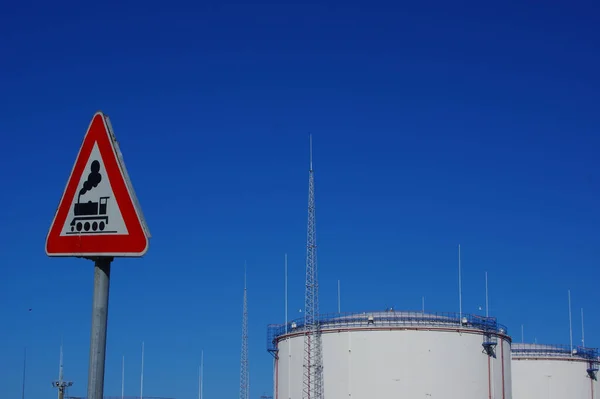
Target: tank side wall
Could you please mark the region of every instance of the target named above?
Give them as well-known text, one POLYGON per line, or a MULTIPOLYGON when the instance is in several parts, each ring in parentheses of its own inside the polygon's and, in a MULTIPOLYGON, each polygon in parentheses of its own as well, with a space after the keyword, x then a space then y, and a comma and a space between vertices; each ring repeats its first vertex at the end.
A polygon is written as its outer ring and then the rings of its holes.
POLYGON ((278 374, 277 395, 278 399, 302 398, 303 378, 303 357, 304 341, 302 336, 280 340, 278 346, 278 374))
POLYGON ((549 398, 588 399, 592 399, 592 384, 590 379, 587 375, 587 363, 579 361, 513 359, 512 366, 513 392, 514 399, 545 399, 549 398))
MULTIPOLYGON (((367 399, 393 397, 417 398, 422 397, 436 397, 470 399, 489 398, 488 359, 482 348, 483 336, 479 334, 417 330, 365 331, 353 330, 349 332, 326 333, 322 334, 325 396, 331 398, 367 399)), ((302 398, 303 336, 299 336, 279 342, 279 368, 278 399, 302 398)), ((502 399, 502 355, 491 359, 491 378, 495 387, 495 399, 502 399)), ((510 377, 510 347, 506 340, 503 345, 505 399, 512 399, 510 377)))

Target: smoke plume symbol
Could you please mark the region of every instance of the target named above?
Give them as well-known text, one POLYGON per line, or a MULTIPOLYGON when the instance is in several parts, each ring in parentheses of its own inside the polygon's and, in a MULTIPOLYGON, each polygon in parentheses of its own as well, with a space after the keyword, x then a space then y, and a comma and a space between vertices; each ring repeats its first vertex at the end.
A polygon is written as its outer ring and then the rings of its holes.
POLYGON ((93 188, 97 187, 100 182, 101 182, 102 178, 101 174, 99 172, 100 168, 100 164, 98 160, 94 160, 91 165, 91 171, 88 175, 87 180, 83 184, 83 186, 79 192, 79 197, 89 191, 93 188))

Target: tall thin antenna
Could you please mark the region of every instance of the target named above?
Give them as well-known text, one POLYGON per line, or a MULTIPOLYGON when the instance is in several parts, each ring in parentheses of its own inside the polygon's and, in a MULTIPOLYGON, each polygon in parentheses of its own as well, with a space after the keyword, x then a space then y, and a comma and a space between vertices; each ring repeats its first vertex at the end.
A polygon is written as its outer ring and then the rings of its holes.
POLYGON ((142 343, 142 349, 141 364, 141 368, 140 387, 140 399, 143 399, 143 395, 144 379, 144 340, 142 343))
POLYGON ((59 381, 63 381, 64 374, 63 355, 63 341, 61 336, 60 354, 59 357, 59 381))
POLYGON ((203 349, 201 352, 201 360, 199 372, 199 399, 203 399, 203 349))
POLYGON ((425 311, 425 298, 426 297, 422 296, 422 311, 423 315, 425 311))
POLYGON ((23 365, 22 384, 22 399, 25 399, 25 390, 26 370, 26 364, 27 352, 27 348, 25 345, 24 350, 23 365))
POLYGON ((309 139, 310 155, 310 165, 309 172, 312 173, 313 171, 312 153, 313 152, 312 147, 312 135, 309 135, 309 139))
POLYGON ((489 317, 489 309, 488 290, 488 274, 486 270, 485 275, 485 282, 486 300, 486 317, 489 317))
POLYGON ((247 297, 246 272, 247 267, 245 261, 244 266, 244 282, 243 305, 242 335, 241 361, 240 362, 240 399, 249 399, 249 381, 248 358, 248 320, 247 297))
POLYGON ((285 319, 285 331, 287 335, 288 329, 288 275, 287 277, 288 270, 287 253, 285 253, 284 270, 284 287, 285 285, 284 291, 285 295, 284 293, 285 319))
POLYGON ((522 343, 524 343, 524 326, 522 323, 521 328, 521 333, 522 343))
POLYGON ((338 278, 338 282, 337 286, 338 290, 337 294, 338 304, 338 313, 341 313, 341 294, 340 281, 338 278))
POLYGON ((67 388, 73 385, 73 382, 67 381, 64 380, 64 375, 63 352, 63 343, 61 338, 60 352, 59 359, 59 376, 58 380, 52 382, 52 386, 58 389, 58 399, 63 399, 65 392, 67 388))
POLYGON ((571 355, 573 351, 572 331, 572 323, 571 304, 571 297, 570 290, 568 290, 568 294, 569 314, 569 321, 570 339, 570 343, 571 355))
POLYGON ((584 315, 583 308, 581 308, 581 314, 582 332, 582 347, 586 348, 585 347, 585 342, 584 325, 584 315))
POLYGON ((319 322, 319 308, 318 285, 316 231, 315 200, 314 175, 312 157, 312 136, 309 136, 310 150, 310 158, 309 181, 307 237, 306 274, 304 341, 303 380, 303 399, 324 399, 323 382, 323 372, 321 334, 319 322))
POLYGON ((124 399, 124 387, 125 387, 124 383, 125 371, 125 357, 123 354, 122 359, 122 375, 121 394, 121 399, 124 399))
POLYGON ((460 243, 458 246, 458 275, 459 283, 458 281, 459 289, 459 323, 462 323, 462 289, 461 268, 461 258, 460 243))

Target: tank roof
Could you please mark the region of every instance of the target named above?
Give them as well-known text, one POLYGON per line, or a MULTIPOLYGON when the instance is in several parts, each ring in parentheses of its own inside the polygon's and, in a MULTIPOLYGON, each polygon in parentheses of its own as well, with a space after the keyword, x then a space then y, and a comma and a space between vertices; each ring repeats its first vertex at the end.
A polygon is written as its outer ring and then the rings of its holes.
POLYGON ((573 357, 586 360, 598 361, 598 348, 589 348, 578 346, 572 348, 568 345, 558 345, 530 343, 512 343, 511 350, 513 357, 526 357, 530 358, 541 357, 574 358, 573 357))
MULTIPOLYGON (((330 330, 350 328, 391 327, 410 327, 417 328, 446 327, 468 329, 493 334, 508 334, 506 326, 499 324, 495 318, 463 313, 443 312, 397 311, 391 309, 384 311, 322 314, 317 318, 322 330, 330 330)), ((291 333, 295 334, 306 330, 304 317, 286 323, 268 326, 268 351, 275 351, 279 337, 291 333)))

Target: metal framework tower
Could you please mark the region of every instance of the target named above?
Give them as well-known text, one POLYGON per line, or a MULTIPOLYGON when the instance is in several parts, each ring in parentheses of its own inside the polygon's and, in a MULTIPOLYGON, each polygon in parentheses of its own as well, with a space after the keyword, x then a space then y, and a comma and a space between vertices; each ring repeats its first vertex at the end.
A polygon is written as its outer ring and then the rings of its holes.
POLYGON ((52 386, 58 389, 58 399, 63 399, 67 388, 72 386, 74 382, 68 381, 64 381, 63 352, 63 346, 61 341, 60 351, 59 374, 59 379, 52 382, 52 386))
POLYGON ((306 273, 305 310, 305 319, 303 377, 303 399, 324 399, 323 382, 323 372, 321 338, 319 319, 318 277, 317 268, 315 202, 314 185, 314 174, 312 162, 312 136, 310 136, 310 157, 309 180, 308 211, 307 238, 306 273))
POLYGON ((248 320, 247 297, 246 274, 246 265, 245 263, 244 272, 244 284, 243 307, 242 334, 241 360, 240 365, 240 399, 249 399, 249 381, 248 358, 248 320))

